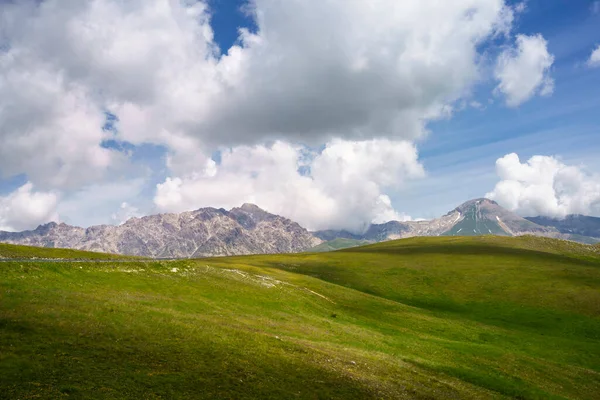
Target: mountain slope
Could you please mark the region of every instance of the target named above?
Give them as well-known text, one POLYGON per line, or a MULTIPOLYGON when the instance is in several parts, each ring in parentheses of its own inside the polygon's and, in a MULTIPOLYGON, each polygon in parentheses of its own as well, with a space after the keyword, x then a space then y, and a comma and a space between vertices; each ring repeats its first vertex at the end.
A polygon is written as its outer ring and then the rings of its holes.
POLYGON ((493 234, 491 235, 513 236, 525 234, 532 234, 545 235, 553 233, 554 229, 540 226, 519 216, 518 215, 503 208, 494 201, 484 198, 469 201, 456 208, 454 211, 460 214, 459 220, 447 231, 442 234, 445 235, 454 236, 459 235, 463 236, 482 235, 493 234))
POLYGON ((596 399, 600 389, 600 248, 543 237, 427 237, 388 242, 330 253, 246 256, 170 261, 136 261, 121 263, 82 263, 4 262, 0 269, 0 398, 64 398, 101 399, 111 398, 360 399, 596 399))
POLYGON ((176 214, 162 214, 130 219, 121 226, 101 225, 85 229, 64 224, 50 223, 39 227, 35 230, 16 233, 0 232, 0 241, 10 243, 47 247, 58 247, 121 254, 168 258, 179 257, 199 257, 204 256, 294 252, 306 250, 321 242, 298 224, 288 219, 268 213, 254 205, 245 204, 241 207, 227 211, 223 209, 207 208, 176 214))
POLYGON ((389 240, 419 236, 460 236, 489 235, 514 236, 526 234, 545 236, 560 236, 556 228, 540 226, 505 209, 492 200, 482 198, 468 201, 439 218, 426 221, 411 221, 403 222, 393 221, 383 224, 372 224, 367 231, 361 234, 354 234, 349 232, 332 230, 315 232, 315 236, 323 240, 332 240, 336 238, 343 238, 357 240, 365 240, 379 242, 389 240))
MULTIPOLYGON (((269 213, 252 204, 247 204, 229 211, 223 209, 207 208, 176 214, 161 214, 131 219, 119 226, 106 225, 94 226, 86 229, 65 224, 49 223, 31 231, 13 233, 0 231, 0 242, 46 247, 68 248, 91 251, 160 258, 169 258, 299 252, 306 251, 324 242, 342 239, 355 243, 384 241, 419 236, 453 236, 486 235, 517 236, 527 234, 559 238, 587 243, 596 243, 599 239, 583 235, 597 232, 598 218, 580 217, 560 222, 544 222, 547 226, 541 226, 501 207, 496 202, 486 199, 475 199, 465 203, 441 217, 427 221, 391 221, 380 224, 371 224, 365 232, 359 233, 335 230, 310 232, 291 220, 269 213)), ((337 247, 324 245, 328 251, 337 247)))
POLYGON ((361 240, 342 238, 337 238, 332 240, 322 243, 308 250, 308 252, 326 252, 365 245, 372 243, 372 242, 365 240, 361 240))
POLYGON ((329 241, 337 238, 372 241, 381 241, 404 237, 404 236, 413 229, 409 223, 396 221, 391 221, 381 224, 371 224, 365 232, 361 234, 356 234, 342 230, 326 230, 314 232, 315 236, 322 240, 329 241))
POLYGON ((560 232, 564 234, 568 234, 584 236, 596 238, 600 238, 600 218, 581 215, 569 215, 562 219, 558 219, 545 217, 527 217, 526 219, 536 224, 543 226, 556 228, 560 232))

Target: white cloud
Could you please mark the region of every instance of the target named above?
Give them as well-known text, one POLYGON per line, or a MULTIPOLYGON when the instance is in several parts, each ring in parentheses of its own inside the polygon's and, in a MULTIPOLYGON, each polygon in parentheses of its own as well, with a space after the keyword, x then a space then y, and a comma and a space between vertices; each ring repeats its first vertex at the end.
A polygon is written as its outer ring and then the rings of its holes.
POLYGON ((527 5, 525 1, 518 3, 514 6, 514 11, 519 14, 524 13, 527 9, 527 5))
POLYGON ((35 228, 39 225, 52 221, 61 221, 86 227, 91 225, 112 223, 119 224, 134 216, 140 216, 140 210, 127 201, 135 201, 139 196, 145 182, 142 178, 133 180, 89 185, 73 193, 68 193, 57 191, 43 192, 34 190, 34 185, 28 182, 13 192, 0 198, 0 230, 15 231, 35 228))
POLYGON ((158 0, 28 1, 2 4, 3 37, 9 44, 0 61, 4 78, 0 88, 0 98, 11 103, 0 106, 7 116, 16 109, 18 115, 2 121, 0 143, 11 158, 0 166, 5 173, 27 172, 39 183, 57 175, 57 184, 93 178, 113 163, 114 152, 99 147, 108 134, 100 129, 105 108, 119 115, 119 138, 135 143, 149 142, 166 145, 173 154, 173 164, 186 164, 175 158, 188 158, 190 143, 197 149, 223 144, 259 143, 275 138, 320 144, 335 136, 358 139, 386 136, 409 140, 423 134, 426 121, 446 115, 448 105, 465 93, 478 78, 478 45, 489 37, 509 31, 515 13, 501 0, 463 0, 459 2, 378 0, 371 4, 357 1, 335 0, 329 2, 262 0, 253 1, 259 33, 241 32, 242 47, 234 46, 219 59, 209 21, 209 10, 203 2, 158 0), (27 136, 27 144, 9 145, 18 138, 27 136), (36 161, 19 162, 23 155, 36 161))
POLYGON ((592 14, 599 14, 600 12, 600 1, 593 1, 590 7, 592 14))
POLYGON ((133 204, 139 197, 143 189, 145 183, 145 179, 139 178, 117 181, 113 182, 97 183, 86 186, 75 192, 70 194, 64 195, 57 207, 58 212, 64 222, 78 225, 86 227, 99 224, 119 223, 130 214, 134 217, 137 212, 134 208, 133 204), (123 208, 124 203, 128 205, 123 208))
POLYGON ((234 143, 278 135, 294 140, 322 142, 338 135, 348 139, 361 139, 382 136, 410 139, 421 136, 427 120, 445 115, 446 106, 463 94, 478 77, 477 45, 490 36, 506 29, 513 17, 502 1, 471 0, 458 2, 378 0, 374 3, 341 0, 315 3, 310 1, 283 2, 278 0, 257 0, 256 9, 259 34, 244 36, 244 48, 234 47, 219 64, 218 70, 228 86, 215 100, 210 117, 198 123, 200 130, 217 136, 209 140, 228 140, 234 143))
POLYGON ((117 162, 117 153, 100 147, 100 142, 109 135, 101 129, 104 119, 104 115, 99 107, 89 102, 81 89, 77 87, 70 87, 63 79, 42 69, 24 65, 27 61, 0 54, 0 98, 0 171, 6 176, 26 173, 31 181, 39 186, 54 187, 65 187, 101 177, 110 164, 117 162))
POLYGON ((382 192, 385 188, 400 186, 404 180, 423 177, 423 169, 418 161, 415 147, 407 141, 396 142, 383 139, 355 142, 336 139, 328 143, 321 153, 308 152, 306 148, 297 147, 284 142, 277 142, 270 146, 239 146, 224 152, 220 164, 208 163, 205 172, 181 177, 168 178, 164 183, 158 185, 155 200, 157 207, 164 211, 180 211, 209 206, 230 208, 248 202, 257 204, 269 211, 293 219, 309 229, 323 229, 328 228, 360 231, 373 221, 379 222, 391 219, 408 219, 393 209, 389 197, 382 192), (306 174, 299 171, 300 166, 305 168, 306 174))
POLYGON ((496 185, 493 191, 485 196, 496 200, 499 204, 524 216, 538 216, 563 217, 569 214, 583 214, 600 216, 600 176, 589 174, 580 167, 566 165, 554 157, 537 155, 531 158, 525 163, 521 163, 517 154, 511 153, 497 160, 496 165, 497 173, 501 180, 496 185))
POLYGON ((600 45, 598 45, 592 52, 589 59, 588 60, 587 65, 590 67, 600 67, 600 45))
POLYGON ((35 228, 40 224, 52 221, 58 221, 58 215, 56 211, 56 207, 58 202, 58 197, 55 193, 34 191, 32 184, 28 182, 13 192, 4 197, 0 197, 0 230, 11 231, 17 231, 35 228))
POLYGON ((522 12, 522 7, 509 8, 504 0, 468 0, 440 2, 436 0, 314 1, 253 0, 258 33, 240 31, 240 45, 219 52, 214 42, 208 5, 202 1, 152 0, 25 0, 0 4, 0 173, 7 176, 25 173, 36 187, 60 189, 66 191, 58 211, 82 225, 107 221, 123 201, 138 205, 127 195, 104 196, 107 183, 121 177, 127 156, 101 146, 106 139, 163 145, 168 151, 167 166, 173 177, 159 186, 155 202, 164 209, 179 209, 204 205, 235 206, 243 199, 296 218, 313 227, 346 227, 356 230, 376 218, 405 218, 394 211, 384 189, 400 180, 422 174, 414 146, 407 142, 424 136, 429 121, 450 116, 455 102, 469 98, 472 87, 480 78, 481 43, 509 33, 515 13, 522 12), (323 153, 309 155, 310 177, 297 173, 307 150, 290 143, 303 143, 315 147, 328 142, 323 153), (221 165, 216 165, 205 155, 218 146, 232 147, 221 165), (101 130, 107 109, 118 117, 116 133, 101 130), (265 169, 254 172, 251 162, 265 169))
POLYGON ((119 208, 117 212, 113 213, 111 218, 114 224, 120 225, 124 223, 129 219, 133 217, 140 217, 141 215, 140 210, 136 207, 124 201, 119 208))
POLYGON ((480 110, 484 110, 486 107, 478 101, 471 101, 469 104, 469 106, 475 109, 480 110))
POLYGON ((544 96, 553 94, 554 82, 550 75, 550 68, 554 61, 554 56, 548 52, 546 40, 539 34, 534 36, 518 35, 516 39, 516 47, 508 48, 499 55, 495 70, 495 76, 499 83, 496 90, 505 95, 507 106, 515 107, 525 102, 537 94, 544 96))

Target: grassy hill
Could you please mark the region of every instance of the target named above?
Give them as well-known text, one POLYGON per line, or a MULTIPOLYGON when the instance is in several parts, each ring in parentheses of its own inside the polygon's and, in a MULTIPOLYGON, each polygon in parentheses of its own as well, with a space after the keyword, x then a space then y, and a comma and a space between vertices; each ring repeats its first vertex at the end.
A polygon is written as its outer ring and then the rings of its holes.
POLYGON ((570 234, 566 235, 567 240, 575 241, 580 243, 589 244, 595 244, 600 243, 600 239, 598 238, 588 236, 584 236, 576 234, 570 234))
POLYGON ((312 252, 316 253, 321 252, 328 252, 343 249, 365 245, 373 243, 367 240, 361 240, 342 238, 338 238, 322 243, 310 249, 308 252, 312 252))
POLYGON ((600 389, 600 247, 534 237, 489 237, 413 238, 328 253, 214 258, 202 260, 69 263, 0 262, 0 398, 139 398, 154 399, 201 398, 269 398, 344 399, 393 398, 441 399, 455 398, 596 399, 600 389))
POLYGON ((57 248, 47 248, 0 243, 0 259, 4 258, 33 259, 31 258, 52 259, 68 259, 91 260, 125 259, 138 259, 141 257, 126 256, 94 252, 57 248))

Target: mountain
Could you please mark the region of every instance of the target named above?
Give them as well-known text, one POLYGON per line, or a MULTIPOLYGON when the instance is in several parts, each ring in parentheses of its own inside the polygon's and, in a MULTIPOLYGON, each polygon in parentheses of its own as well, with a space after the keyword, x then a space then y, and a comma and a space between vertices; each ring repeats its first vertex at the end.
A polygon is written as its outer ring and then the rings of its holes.
POLYGON ((315 236, 325 241, 330 241, 338 238, 349 239, 360 241, 364 240, 378 242, 391 239, 404 237, 404 235, 412 229, 406 223, 397 221, 391 221, 381 224, 371 224, 366 232, 360 234, 356 234, 342 230, 326 230, 314 232, 315 236))
MULTIPOLYGON (((543 226, 556 228, 560 233, 564 234, 581 236, 595 238, 600 238, 600 218, 581 215, 569 215, 562 219, 558 219, 545 217, 527 217, 526 219, 536 224, 543 226)), ((595 241, 600 241, 599 239, 595 241)))
POLYGON ((494 201, 484 198, 467 201, 451 212, 457 214, 458 220, 451 229, 441 234, 448 236, 467 236, 491 234, 505 236, 516 236, 526 234, 540 235, 543 236, 555 233, 553 229, 541 226, 519 216, 513 212, 507 210, 500 206, 494 201))
POLYGON ((505 236, 516 236, 528 234, 541 236, 560 237, 560 233, 555 228, 542 226, 521 217, 516 214, 501 207, 494 201, 483 198, 468 201, 439 218, 427 221, 413 221, 403 222, 393 221, 383 224, 372 224, 364 234, 355 234, 344 231, 335 231, 331 230, 315 232, 315 236, 323 240, 328 241, 338 238, 357 240, 365 240, 378 242, 388 240, 418 236, 470 236, 491 234, 505 236))
POLYGON ((204 208, 178 214, 161 214, 131 219, 119 226, 105 225, 84 228, 63 224, 51 223, 39 226, 36 230, 14 233, 0 231, 0 242, 45 247, 57 247, 120 254, 164 258, 194 257, 313 251, 328 251, 358 244, 419 236, 470 236, 490 234, 504 236, 536 235, 571 240, 586 243, 597 243, 600 239, 600 218, 572 216, 562 220, 543 219, 538 217, 526 219, 502 207, 492 200, 481 198, 468 201, 439 218, 427 221, 391 221, 381 224, 372 224, 365 232, 359 233, 336 230, 310 232, 289 219, 269 213, 255 205, 247 204, 230 210, 211 208, 204 208), (312 249, 324 242, 322 246, 312 249))
POLYGON ((252 204, 245 204, 240 207, 227 211, 223 209, 205 208, 178 214, 161 214, 131 219, 119 226, 106 225, 94 226, 86 229, 54 222, 40 226, 35 230, 15 233, 9 232, 0 232, 0 242, 46 247, 58 247, 101 252, 164 258, 193 257, 269 253, 286 253, 303 251, 320 244, 321 240, 315 237, 300 225, 290 220, 267 212, 252 204))

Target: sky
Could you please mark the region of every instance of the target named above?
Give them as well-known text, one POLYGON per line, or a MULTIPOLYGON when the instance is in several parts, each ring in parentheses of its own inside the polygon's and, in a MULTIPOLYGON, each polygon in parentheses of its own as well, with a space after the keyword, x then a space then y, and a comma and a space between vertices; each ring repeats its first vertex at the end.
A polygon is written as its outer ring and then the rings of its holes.
POLYGON ((211 207, 230 209, 247 202, 296 221, 308 229, 344 229, 358 233, 374 222, 437 218, 467 200, 486 196, 521 215, 561 218, 569 214, 600 215, 600 1, 572 0, 460 0, 448 2, 433 0, 251 0, 18 0, 0 0, 0 230, 21 231, 52 221, 76 225, 119 224, 134 216, 211 207))

